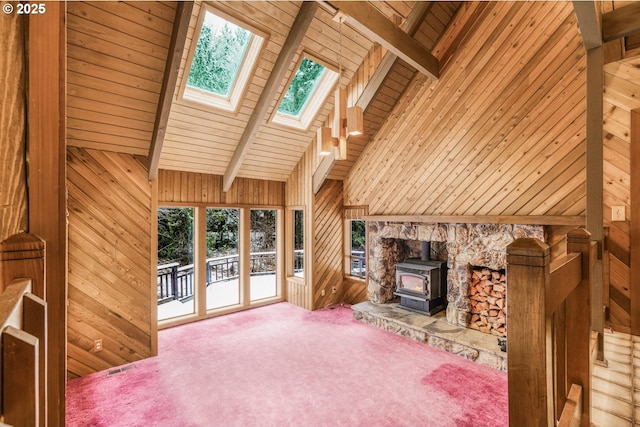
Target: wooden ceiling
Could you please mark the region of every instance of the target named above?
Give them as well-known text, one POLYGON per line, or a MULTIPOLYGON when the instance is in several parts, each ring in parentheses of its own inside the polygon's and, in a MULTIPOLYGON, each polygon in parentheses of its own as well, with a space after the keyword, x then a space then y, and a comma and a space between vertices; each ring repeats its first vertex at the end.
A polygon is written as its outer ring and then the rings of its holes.
MULTIPOLYGON (((145 156, 149 154, 176 14, 176 2, 97 2, 70 2, 68 8, 68 145, 145 156)), ((159 159, 159 168, 224 175, 227 170, 256 106, 301 6, 301 1, 245 2, 235 1, 215 2, 216 7, 233 16, 247 20, 268 32, 268 39, 237 113, 229 113, 182 100, 179 91, 202 3, 196 0, 192 11, 159 159)), ((342 24, 342 35, 330 7, 319 7, 282 79, 277 85, 277 95, 270 99, 267 113, 263 118, 245 156, 240 163, 237 176, 262 179, 285 181, 315 137, 315 131, 332 113, 333 97, 329 96, 308 130, 300 131, 271 123, 269 119, 302 52, 311 53, 342 69, 341 86, 350 86, 349 105, 354 104, 365 89, 386 50, 346 24, 342 24)), ((330 177, 343 179, 370 139, 374 136, 417 71, 405 62, 398 59, 366 107, 365 115, 366 135, 350 142, 349 160, 333 164, 330 177)), ((434 2, 428 9, 414 35, 415 40, 427 50, 431 49, 459 7, 460 2, 434 2)), ((409 17, 416 1, 376 1, 369 3, 391 21, 401 24, 409 17)))
MULTIPOLYGON (((160 168, 223 175, 228 174, 233 159, 240 157, 234 176, 282 181, 286 180, 310 144, 314 143, 316 129, 332 115, 333 97, 329 96, 308 131, 293 130, 270 122, 270 118, 303 50, 337 66, 341 62, 343 72, 339 83, 348 89, 350 105, 358 103, 365 108, 365 136, 350 139, 347 161, 324 160, 320 167, 324 178, 344 180, 371 140, 379 138, 380 129, 387 124, 403 94, 419 74, 414 67, 399 58, 381 77, 376 72, 389 52, 347 23, 341 26, 334 18, 331 5, 317 8, 309 26, 276 86, 275 95, 267 99, 266 113, 258 118, 258 124, 245 153, 238 157, 239 147, 268 81, 302 5, 302 1, 216 1, 214 5, 229 14, 257 25, 268 33, 268 39, 237 113, 230 113, 183 101, 178 95, 202 2, 198 0, 193 5, 175 84, 166 91, 171 95, 166 124, 162 129, 158 162, 160 168)), ((161 105, 161 99, 176 17, 176 1, 137 2, 96 1, 92 2, 69 2, 67 7, 68 39, 67 132, 69 146, 149 156, 161 105)), ((438 52, 438 43, 457 13, 456 25, 472 25, 480 16, 466 14, 472 9, 469 2, 431 2, 427 4, 413 1, 372 1, 367 4, 412 35, 421 47, 437 56, 443 67, 449 53, 438 52), (420 7, 424 8, 417 25, 411 32, 405 28, 420 7)), ((611 58, 627 56, 636 52, 637 39, 632 37, 624 41, 625 45, 609 49, 611 58)), ((606 2, 611 10, 626 6, 627 2, 606 2)), ((467 27, 457 29, 456 37, 466 37, 467 27)), ((446 40, 443 45, 455 47, 456 43, 446 40)), ((426 76, 422 85, 429 87, 429 80, 426 76)), ((404 107, 410 108, 415 104, 410 101, 404 107)))

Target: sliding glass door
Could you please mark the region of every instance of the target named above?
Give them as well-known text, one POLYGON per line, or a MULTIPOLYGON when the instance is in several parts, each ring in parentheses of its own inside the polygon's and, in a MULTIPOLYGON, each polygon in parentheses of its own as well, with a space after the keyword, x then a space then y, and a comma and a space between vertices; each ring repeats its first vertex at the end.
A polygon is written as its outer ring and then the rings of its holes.
POLYGON ((277 296, 277 239, 276 235, 277 229, 277 211, 274 209, 252 209, 250 217, 250 240, 251 244, 250 257, 250 302, 277 296))
POLYGON ((206 213, 206 306, 207 310, 215 309, 240 304, 241 300, 240 285, 239 233, 240 209, 223 209, 207 208, 206 213))
POLYGON ((277 246, 284 240, 277 235, 281 230, 281 212, 277 209, 223 208, 213 207, 159 207, 158 212, 158 251, 157 284, 158 320, 167 325, 185 321, 185 317, 196 319, 278 301, 282 294, 278 277, 283 269, 277 246))
POLYGON ((194 296, 195 289, 194 272, 194 208, 179 208, 159 207, 158 212, 158 250, 157 285, 158 321, 195 313, 194 296))

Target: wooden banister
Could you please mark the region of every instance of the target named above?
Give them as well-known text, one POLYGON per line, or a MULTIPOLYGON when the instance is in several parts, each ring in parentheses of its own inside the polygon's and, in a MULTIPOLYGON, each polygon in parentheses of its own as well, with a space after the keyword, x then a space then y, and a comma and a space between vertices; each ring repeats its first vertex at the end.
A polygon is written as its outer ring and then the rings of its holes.
POLYGON ((573 383, 567 397, 567 400, 563 409, 558 423, 558 427, 579 427, 581 424, 583 405, 583 390, 581 386, 573 383))
POLYGON ((576 426, 588 427, 590 423, 590 376, 591 372, 590 345, 590 281, 596 257, 596 245, 586 230, 576 229, 567 234, 567 256, 554 262, 551 270, 549 246, 535 239, 518 239, 507 247, 507 314, 508 346, 509 422, 511 426, 554 426, 561 417, 565 427, 576 426))
POLYGON ((0 325, 2 362, 0 366, 0 419, 7 424, 17 426, 47 426, 47 305, 43 299, 46 291, 44 272, 44 242, 37 236, 23 233, 11 237, 0 244, 0 325))

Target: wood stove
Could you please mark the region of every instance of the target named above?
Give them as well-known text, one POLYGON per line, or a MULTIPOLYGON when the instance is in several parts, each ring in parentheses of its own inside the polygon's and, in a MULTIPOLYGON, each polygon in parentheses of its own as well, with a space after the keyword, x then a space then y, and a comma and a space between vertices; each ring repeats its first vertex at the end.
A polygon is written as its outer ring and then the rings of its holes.
POLYGON ((442 261, 419 259, 408 259, 401 263, 396 264, 396 290, 394 294, 400 297, 400 306, 412 310, 421 312, 432 315, 446 308, 446 296, 447 292, 446 275, 446 262, 442 261))

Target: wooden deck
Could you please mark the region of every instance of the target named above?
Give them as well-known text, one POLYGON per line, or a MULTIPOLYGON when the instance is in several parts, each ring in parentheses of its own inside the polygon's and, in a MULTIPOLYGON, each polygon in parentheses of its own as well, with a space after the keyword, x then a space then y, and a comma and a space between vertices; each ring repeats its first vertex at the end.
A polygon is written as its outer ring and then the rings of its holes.
MULTIPOLYGON (((237 278, 231 280, 214 283, 207 287, 207 309, 211 310, 240 304, 239 282, 237 278)), ((251 301, 255 301, 276 296, 276 278, 275 274, 260 275, 251 276, 250 287, 251 301)), ((158 305, 158 319, 159 321, 194 313, 194 299, 192 298, 183 302, 177 300, 158 305)))
POLYGON ((598 366, 594 367, 592 378, 592 427, 607 427, 611 426, 626 427, 640 426, 640 337, 618 332, 605 332, 605 357, 608 362, 608 367, 598 366))

